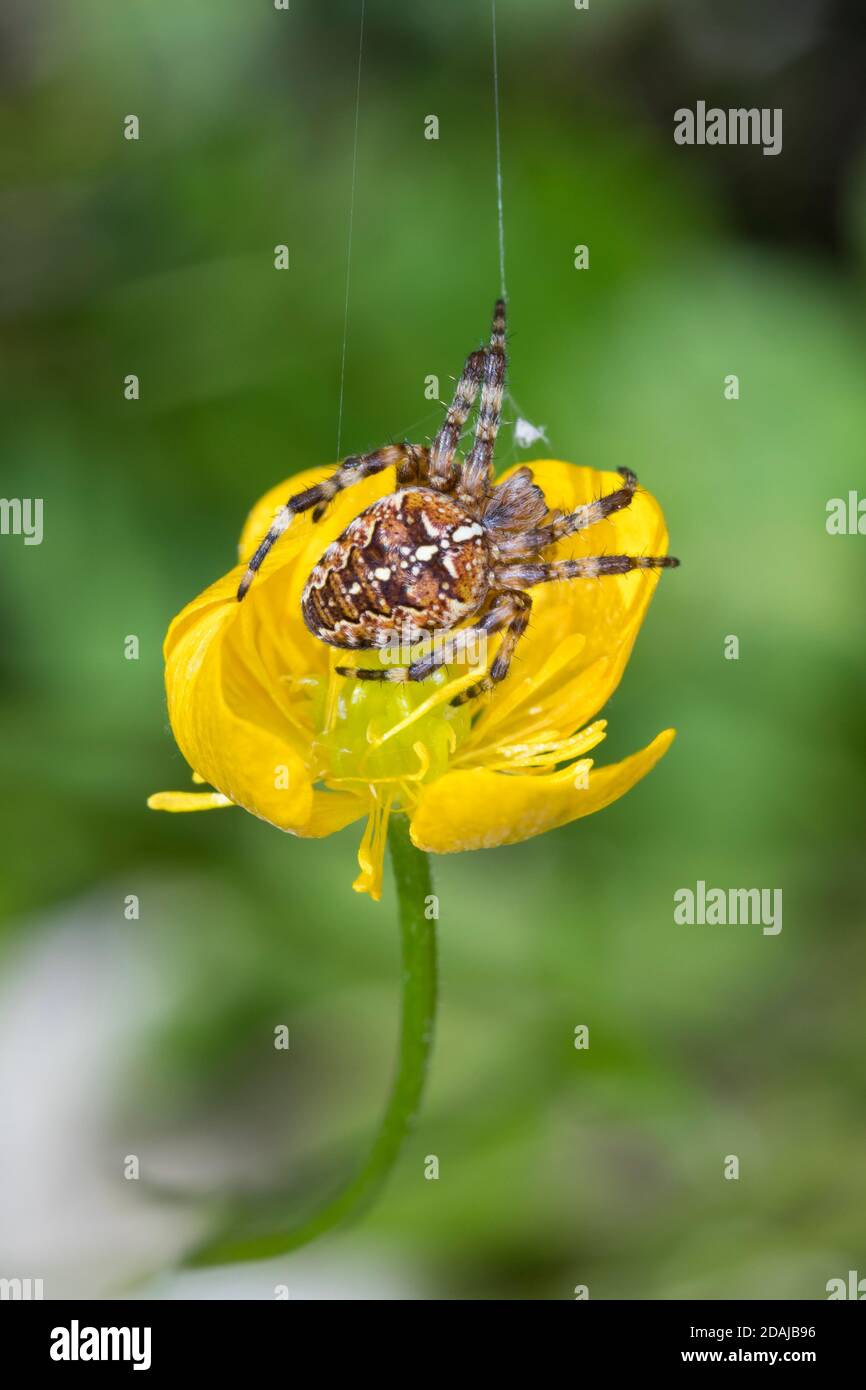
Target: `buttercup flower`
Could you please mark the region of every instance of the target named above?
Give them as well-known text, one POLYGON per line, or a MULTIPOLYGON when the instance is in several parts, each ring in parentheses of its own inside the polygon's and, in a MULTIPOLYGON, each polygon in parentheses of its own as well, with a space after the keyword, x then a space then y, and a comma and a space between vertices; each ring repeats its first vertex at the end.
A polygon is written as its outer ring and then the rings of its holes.
MULTIPOLYGON (((449 702, 477 679, 480 671, 455 663, 420 683, 360 682, 336 673, 337 664, 370 666, 381 659, 376 653, 338 651, 317 640, 303 624, 300 599, 304 584, 323 552, 357 514, 395 488, 393 469, 373 476, 337 495, 320 523, 299 514, 272 552, 243 604, 235 597, 245 565, 288 496, 328 476, 331 467, 305 471, 270 490, 254 507, 240 536, 240 564, 187 605, 171 624, 164 645, 168 710, 173 733, 197 780, 215 790, 158 793, 148 800, 153 809, 188 811, 237 805, 295 836, 319 837, 366 819, 354 888, 379 899, 388 819, 393 812, 409 815, 411 840, 420 849, 440 854, 519 842, 601 809, 623 795, 655 765, 675 737, 670 729, 620 763, 597 768, 587 754, 605 738, 605 720, 595 719, 620 679, 659 576, 654 570, 539 585, 534 589, 531 622, 510 675, 487 697, 456 707, 449 702)), ((668 537, 659 505, 641 489, 628 507, 551 548, 549 559, 604 553, 665 555, 668 537)), ((622 485, 620 476, 547 459, 530 465, 551 509, 568 512, 622 485)))

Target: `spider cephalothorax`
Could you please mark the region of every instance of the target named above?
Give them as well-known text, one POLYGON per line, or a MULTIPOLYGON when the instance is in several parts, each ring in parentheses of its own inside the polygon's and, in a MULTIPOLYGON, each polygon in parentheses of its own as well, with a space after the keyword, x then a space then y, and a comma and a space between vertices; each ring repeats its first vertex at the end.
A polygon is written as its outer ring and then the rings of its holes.
MULTIPOLYGON (((677 566, 674 557, 603 555, 544 562, 541 552, 568 535, 581 531, 630 504, 638 484, 634 473, 622 468, 623 486, 567 515, 551 512, 528 467, 522 468, 498 485, 493 482, 493 450, 500 420, 505 376, 505 305, 501 299, 495 306, 490 345, 469 355, 444 422, 430 447, 406 443, 384 446, 369 454, 349 458, 326 480, 289 499, 252 557, 237 593, 242 600, 267 554, 295 514, 311 509, 316 522, 336 493, 369 475, 395 466, 397 490, 371 505, 350 523, 313 569, 302 594, 303 619, 314 636, 337 648, 375 650, 407 636, 410 642, 466 624, 477 634, 504 633, 499 650, 486 675, 456 698, 459 704, 489 689, 507 675, 515 648, 528 623, 532 600, 526 589, 548 581, 624 573, 636 569, 677 566), (472 446, 465 458, 458 458, 457 444, 480 389, 480 402, 472 446)), ((371 680, 422 680, 447 658, 448 643, 404 667, 336 668, 344 675, 371 680)))

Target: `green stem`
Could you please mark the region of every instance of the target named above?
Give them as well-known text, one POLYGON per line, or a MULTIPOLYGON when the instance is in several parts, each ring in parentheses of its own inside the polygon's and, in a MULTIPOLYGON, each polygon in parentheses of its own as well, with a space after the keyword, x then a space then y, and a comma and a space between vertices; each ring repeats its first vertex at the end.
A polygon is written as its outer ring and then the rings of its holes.
POLYGON ((186 1260, 187 1265, 200 1266, 270 1258, 297 1249, 361 1213, 373 1202, 395 1165, 403 1143, 417 1115, 433 1041, 436 998, 436 925, 425 916, 426 901, 432 890, 428 857, 412 845, 406 816, 391 816, 388 839, 398 898, 402 949, 402 1008, 398 1065, 387 1107, 366 1161, 357 1173, 341 1191, 300 1225, 247 1237, 238 1234, 238 1221, 196 1249, 186 1260))

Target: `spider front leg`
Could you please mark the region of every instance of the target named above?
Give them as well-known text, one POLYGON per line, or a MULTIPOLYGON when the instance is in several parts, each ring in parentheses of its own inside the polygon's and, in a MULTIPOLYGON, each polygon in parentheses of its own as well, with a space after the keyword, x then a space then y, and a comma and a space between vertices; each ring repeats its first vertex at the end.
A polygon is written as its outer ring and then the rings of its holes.
POLYGON ((630 506, 638 486, 637 476, 628 468, 622 467, 617 470, 623 479, 623 484, 620 488, 576 509, 573 513, 558 518, 551 524, 552 540, 557 541, 567 536, 588 528, 605 519, 612 514, 630 506))
POLYGON ((338 493, 367 477, 392 466, 418 469, 426 457, 426 448, 404 443, 385 446, 365 455, 349 457, 330 477, 290 498, 282 509, 277 513, 271 526, 250 560, 237 592, 238 602, 243 599, 262 563, 272 547, 287 528, 294 515, 313 509, 313 521, 319 520, 328 504, 338 493))
POLYGON ((568 536, 591 527, 616 512, 630 506, 637 489, 638 481, 636 475, 629 469, 623 467, 617 470, 623 478, 623 484, 620 488, 578 508, 573 512, 556 518, 545 525, 531 530, 502 535, 498 542, 500 554, 506 558, 531 555, 568 536))

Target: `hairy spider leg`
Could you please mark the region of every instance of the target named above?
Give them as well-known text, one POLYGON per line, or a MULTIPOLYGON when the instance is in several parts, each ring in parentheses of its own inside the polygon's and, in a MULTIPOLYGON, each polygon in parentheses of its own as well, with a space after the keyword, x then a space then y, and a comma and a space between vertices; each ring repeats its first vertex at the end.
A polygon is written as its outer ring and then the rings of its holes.
POLYGON ((483 378, 486 355, 486 350, 481 349, 471 352, 467 358, 445 418, 430 448, 429 479, 431 486, 440 490, 448 489, 453 484, 455 472, 455 458, 460 435, 470 414, 483 378))
POLYGON ((461 705, 489 691, 507 676, 516 648, 528 625, 532 606, 532 600, 529 594, 522 591, 514 591, 503 595, 503 608, 510 599, 511 614, 498 652, 488 671, 480 680, 461 692, 451 701, 452 705, 461 705))
POLYGON ((458 489, 458 498, 469 504, 476 504, 488 494, 492 479, 492 458, 501 415, 506 366, 505 337, 505 301, 499 298, 495 303, 490 343, 485 356, 480 402, 473 444, 462 468, 458 489))
MULTIPOLYGON (((433 646, 429 652, 408 666, 400 666, 375 668, 337 667, 336 671, 342 675, 369 681, 384 681, 400 683, 407 681, 423 681, 437 669, 453 660, 449 645, 441 643, 433 646)), ((515 601, 519 602, 524 596, 517 593, 504 593, 498 596, 499 600, 484 617, 467 628, 454 630, 453 635, 467 642, 476 637, 497 632, 512 621, 515 611, 515 601)))
POLYGON ((525 562, 497 567, 494 572, 494 582, 506 588, 516 586, 518 590, 546 582, 626 573, 632 570, 670 568, 679 566, 680 561, 672 556, 654 557, 619 554, 594 556, 548 562, 525 562))
POLYGON ((348 457, 330 477, 290 498, 276 515, 270 528, 251 558, 237 592, 238 601, 243 599, 269 551, 287 528, 294 515, 314 508, 314 519, 318 519, 323 508, 340 492, 365 478, 392 466, 400 467, 419 466, 419 459, 427 453, 422 446, 404 443, 384 446, 365 455, 348 457))

